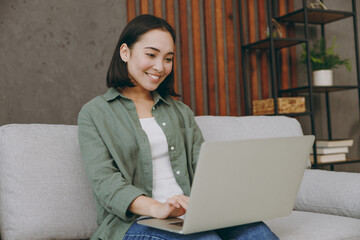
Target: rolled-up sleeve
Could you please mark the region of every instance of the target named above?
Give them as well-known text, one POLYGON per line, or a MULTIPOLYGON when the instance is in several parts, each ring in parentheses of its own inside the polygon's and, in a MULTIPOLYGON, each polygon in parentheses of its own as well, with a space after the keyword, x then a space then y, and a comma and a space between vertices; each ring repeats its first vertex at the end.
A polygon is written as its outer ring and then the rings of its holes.
POLYGON ((138 216, 131 214, 127 211, 134 199, 141 195, 145 195, 145 192, 125 180, 122 174, 117 167, 114 160, 111 155, 100 134, 97 127, 88 111, 83 108, 80 112, 78 117, 79 137, 79 141, 81 154, 88 177, 93 190, 100 204, 111 214, 116 215, 127 222, 133 220, 138 216))

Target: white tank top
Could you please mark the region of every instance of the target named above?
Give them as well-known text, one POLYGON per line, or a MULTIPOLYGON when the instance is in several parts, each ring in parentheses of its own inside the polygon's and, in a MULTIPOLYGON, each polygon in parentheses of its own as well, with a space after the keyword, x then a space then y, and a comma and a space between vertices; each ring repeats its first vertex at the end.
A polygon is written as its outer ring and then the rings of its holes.
POLYGON ((183 194, 182 190, 176 181, 171 165, 169 155, 168 149, 168 145, 165 134, 154 118, 144 118, 140 120, 141 125, 147 136, 150 144, 151 150, 153 170, 153 181, 152 198, 160 202, 164 202, 170 197, 183 194))

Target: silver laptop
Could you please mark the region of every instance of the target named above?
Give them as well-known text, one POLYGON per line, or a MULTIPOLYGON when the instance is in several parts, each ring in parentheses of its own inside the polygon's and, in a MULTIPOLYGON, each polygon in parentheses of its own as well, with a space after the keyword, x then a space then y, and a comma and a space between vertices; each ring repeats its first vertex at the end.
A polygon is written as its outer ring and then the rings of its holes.
POLYGON ((314 140, 314 136, 301 136, 297 137, 290 137, 263 139, 242 140, 223 142, 204 142, 201 148, 191 192, 187 211, 184 220, 179 218, 159 219, 154 218, 139 220, 139 224, 182 234, 187 234, 245 224, 280 217, 288 216, 292 212, 299 188, 314 140))

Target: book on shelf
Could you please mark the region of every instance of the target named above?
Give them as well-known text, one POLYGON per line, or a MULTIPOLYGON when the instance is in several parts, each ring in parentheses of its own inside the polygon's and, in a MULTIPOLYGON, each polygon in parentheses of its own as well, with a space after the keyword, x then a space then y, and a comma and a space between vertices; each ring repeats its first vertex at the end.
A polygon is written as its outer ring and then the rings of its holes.
MULTIPOLYGON (((317 163, 326 163, 342 161, 346 161, 346 154, 344 153, 338 153, 336 154, 318 154, 317 157, 317 163)), ((311 162, 314 163, 314 159, 313 155, 310 155, 311 162)))
POLYGON ((349 148, 347 147, 317 147, 316 150, 317 150, 317 154, 330 154, 343 153, 347 153, 349 152, 349 148))
POLYGON ((332 147, 349 147, 353 146, 353 139, 335 139, 331 140, 316 140, 316 144, 317 148, 332 147))

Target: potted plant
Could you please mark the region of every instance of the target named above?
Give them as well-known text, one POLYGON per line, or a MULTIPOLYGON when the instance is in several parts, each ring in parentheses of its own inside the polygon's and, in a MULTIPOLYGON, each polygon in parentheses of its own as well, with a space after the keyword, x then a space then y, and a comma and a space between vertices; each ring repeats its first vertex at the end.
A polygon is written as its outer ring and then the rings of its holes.
MULTIPOLYGON (((334 50, 337 46, 335 44, 335 36, 330 47, 326 49, 325 42, 323 38, 319 39, 310 50, 310 60, 311 66, 313 73, 313 86, 329 86, 333 85, 333 73, 332 69, 336 68, 343 65, 346 67, 348 71, 351 71, 351 67, 349 59, 341 59, 338 54, 335 53, 334 50)), ((303 50, 300 57, 300 62, 307 65, 307 59, 306 48, 305 44, 302 44, 303 50)))

